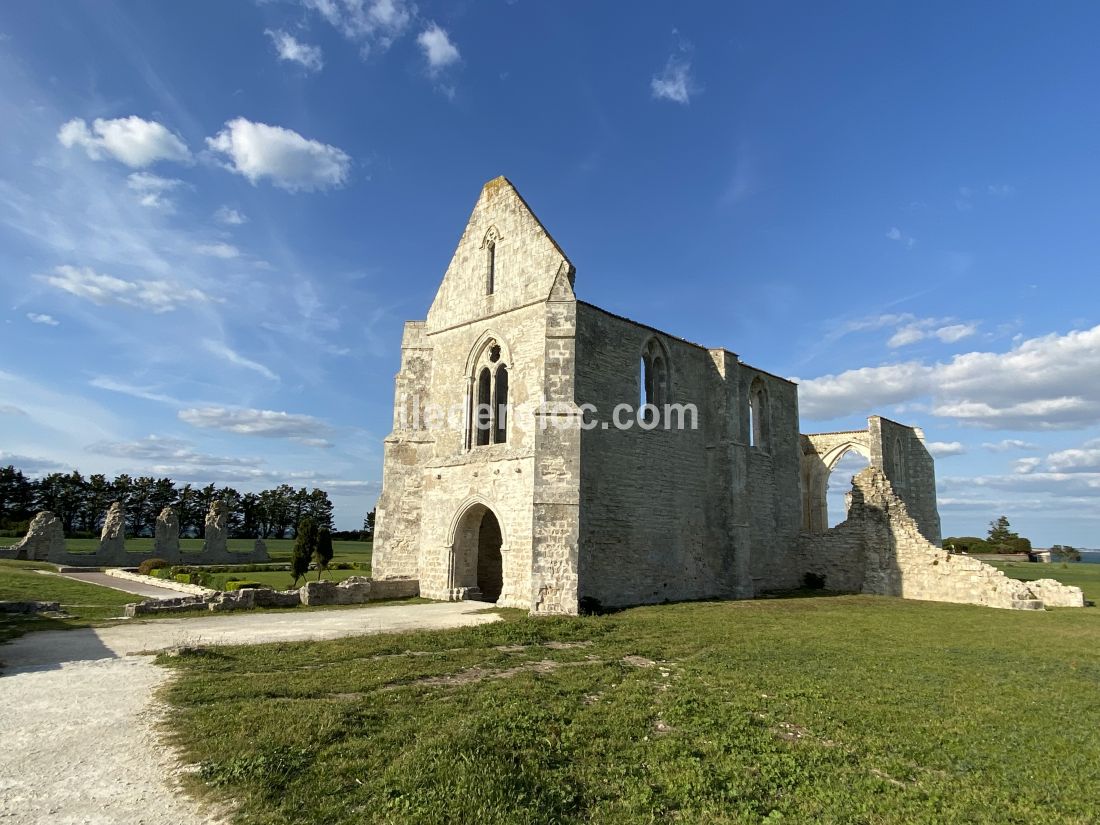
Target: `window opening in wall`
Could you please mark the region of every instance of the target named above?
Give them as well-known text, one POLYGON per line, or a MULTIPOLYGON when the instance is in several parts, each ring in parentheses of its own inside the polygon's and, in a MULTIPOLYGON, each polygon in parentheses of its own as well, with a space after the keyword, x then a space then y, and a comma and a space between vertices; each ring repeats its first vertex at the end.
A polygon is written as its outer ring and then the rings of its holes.
POLYGON ((464 445, 467 449, 494 444, 507 443, 510 375, 501 345, 491 338, 480 347, 478 356, 473 362, 472 374, 467 378, 469 389, 468 400, 469 404, 468 427, 464 445))
POLYGON ((487 285, 486 294, 490 295, 494 293, 495 287, 495 242, 489 242, 487 252, 488 256, 487 277, 487 285))
POLYGON ((493 407, 495 419, 494 436, 494 443, 506 443, 507 435, 508 376, 508 371, 506 366, 502 364, 496 369, 494 391, 494 402, 493 407))

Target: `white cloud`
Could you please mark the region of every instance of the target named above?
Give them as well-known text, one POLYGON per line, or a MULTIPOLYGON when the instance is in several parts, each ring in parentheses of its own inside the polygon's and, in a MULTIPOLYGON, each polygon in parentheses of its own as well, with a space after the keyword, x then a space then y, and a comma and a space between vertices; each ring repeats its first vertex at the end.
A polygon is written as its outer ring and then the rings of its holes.
POLYGON ((940 340, 946 343, 953 343, 975 334, 978 326, 976 323, 968 323, 964 324, 953 324, 936 329, 933 333, 940 340))
POLYGON ((142 168, 162 160, 189 162, 192 157, 183 139, 158 122, 145 120, 136 116, 109 120, 98 118, 94 120, 90 129, 83 119, 75 118, 63 124, 58 133, 58 140, 67 148, 81 146, 92 159, 99 160, 106 154, 132 168, 142 168))
POLYGON ((651 94, 656 99, 663 99, 686 105, 690 102, 691 95, 696 92, 691 73, 691 63, 681 55, 674 55, 669 57, 663 70, 651 78, 651 94))
POLYGON ((928 450, 933 456, 938 458, 965 454, 967 451, 965 447, 961 442, 955 441, 951 442, 930 442, 926 445, 928 450))
POLYGON ((1037 469, 1041 463, 1041 459, 1037 457, 1029 457, 1016 460, 1014 463, 1014 472, 1018 474, 1026 474, 1031 473, 1037 469))
POLYGON ((272 41, 280 60, 297 63, 309 71, 320 71, 323 67, 322 51, 320 47, 303 43, 290 34, 282 30, 266 29, 265 33, 272 41))
POLYGON ((289 191, 324 189, 346 183, 352 159, 340 149, 305 137, 292 130, 251 121, 239 117, 226 123, 226 127, 214 137, 205 139, 209 148, 228 157, 226 168, 245 177, 253 184, 264 177, 270 179, 273 184, 289 191))
POLYGON ((1054 472, 1100 472, 1100 439, 1095 439, 1086 443, 1080 448, 1067 449, 1052 453, 1047 456, 1046 462, 1048 469, 1054 472))
POLYGON ((932 397, 932 414, 985 428, 1029 430, 1072 429, 1100 423, 1100 383, 1094 379, 1100 372, 1100 325, 1090 329, 1023 340, 1007 353, 975 352, 957 355, 947 362, 928 364, 916 361, 857 369, 806 381, 800 386, 800 407, 807 418, 829 419, 928 396, 932 397))
POLYGON ((446 31, 433 22, 417 36, 417 41, 421 48, 428 63, 429 71, 436 72, 460 60, 460 52, 450 39, 446 31))
POLYGON ((214 214, 214 219, 221 223, 229 225, 241 225, 248 222, 248 218, 244 214, 237 210, 223 205, 214 214))
POLYGON ((889 228, 885 236, 889 239, 904 244, 907 248, 911 248, 915 245, 916 241, 913 237, 905 234, 897 226, 889 228))
POLYGON ((1007 184, 992 184, 987 187, 988 194, 995 197, 1003 198, 1007 198, 1015 192, 1015 188, 1011 185, 1007 184))
POLYGON ((406 0, 303 0, 303 5, 317 12, 329 23, 339 30, 344 36, 358 44, 365 55, 374 48, 386 50, 395 39, 403 34, 412 20, 413 14, 406 0))
POLYGON ((136 172, 130 174, 127 179, 127 186, 139 194, 139 202, 146 207, 159 209, 163 211, 173 211, 174 203, 166 194, 184 185, 183 180, 162 177, 148 172, 136 172))
POLYGON ((906 325, 898 329, 887 342, 887 346, 891 348, 896 348, 912 344, 923 340, 927 335, 926 330, 922 328, 920 324, 915 323, 906 325))
POLYGON ((196 427, 219 430, 236 434, 272 438, 289 438, 299 440, 318 439, 328 434, 331 428, 323 421, 308 415, 257 409, 221 407, 213 406, 180 410, 178 415, 181 420, 196 427))
POLYGON ((1040 449, 1038 445, 1019 439, 1005 439, 998 442, 992 443, 985 443, 981 446, 987 450, 998 453, 1016 450, 1035 450, 1040 449))
POLYGON ((206 350, 230 363, 255 372, 271 380, 278 381, 280 376, 264 365, 240 354, 225 344, 211 339, 205 339, 202 344, 206 350))
POLYGON ((28 312, 25 316, 33 323, 51 326, 56 326, 60 323, 49 314, 47 314, 28 312))
POLYGON ((36 276, 48 284, 76 296, 87 299, 99 305, 116 304, 151 310, 155 313, 163 313, 172 311, 183 305, 207 303, 216 300, 202 291, 165 280, 143 280, 131 281, 95 272, 92 268, 63 265, 55 268, 55 274, 36 276))
POLYGON ((217 243, 203 244, 196 246, 196 252, 203 255, 227 260, 239 257, 241 253, 237 247, 224 242, 215 242, 217 243))

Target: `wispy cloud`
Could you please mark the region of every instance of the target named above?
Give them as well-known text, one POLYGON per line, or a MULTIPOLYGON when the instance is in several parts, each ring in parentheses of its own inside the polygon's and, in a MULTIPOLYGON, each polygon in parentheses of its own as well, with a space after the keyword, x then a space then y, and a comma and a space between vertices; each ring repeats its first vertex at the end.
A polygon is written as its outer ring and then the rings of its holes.
POLYGON ((255 372, 273 381, 278 381, 279 377, 276 373, 264 365, 240 354, 223 342, 206 339, 202 342, 204 348, 209 352, 232 364, 255 372))
POLYGON ((210 406, 198 408, 190 408, 179 411, 178 416, 181 420, 195 427, 218 430, 230 433, 268 438, 288 438, 308 442, 312 440, 318 442, 314 446, 324 446, 328 442, 323 439, 332 431, 329 425, 313 416, 261 409, 210 406))
POLYGON ((414 16, 415 9, 404 0, 302 0, 304 6, 315 11, 347 38, 357 44, 364 56, 375 50, 384 51, 407 30, 414 16))
POLYGON ((138 194, 141 205, 147 207, 169 212, 174 210, 174 201, 168 197, 168 193, 185 185, 182 180, 162 177, 148 172, 136 172, 130 174, 127 179, 127 186, 138 194))
POLYGON ((256 466, 263 463, 263 459, 247 457, 219 456, 197 452, 189 442, 177 438, 151 435, 143 439, 126 442, 115 442, 101 441, 86 446, 88 452, 117 457, 181 464, 223 466, 256 466))
POLYGON ((242 225, 248 222, 248 217, 238 210, 222 205, 214 214, 214 219, 219 222, 228 225, 242 225))
POLYGON ((322 51, 320 47, 303 43, 286 31, 268 29, 264 32, 272 41, 280 60, 296 63, 309 71, 320 71, 323 67, 322 51))
POLYGON ((993 443, 987 442, 982 444, 983 448, 991 452, 1000 453, 1012 451, 1039 450, 1039 445, 1019 439, 1005 439, 998 442, 993 443))
POLYGON ((224 242, 217 242, 213 243, 201 244, 196 246, 196 250, 199 254, 221 259, 226 260, 234 259, 240 257, 240 250, 231 244, 224 242))
POLYGON ((32 323, 51 326, 58 326, 59 322, 52 316, 48 314, 29 312, 25 315, 32 323))
POLYGON ((89 267, 77 267, 69 265, 62 265, 55 268, 53 275, 39 275, 38 278, 53 287, 100 305, 115 304, 150 310, 155 313, 166 313, 185 305, 206 303, 215 300, 201 290, 184 287, 179 284, 165 280, 145 280, 131 281, 96 272, 89 267))
POLYGON ((916 239, 902 232, 898 227, 894 226, 887 231, 885 237, 891 240, 902 244, 907 248, 912 248, 916 243, 916 239))

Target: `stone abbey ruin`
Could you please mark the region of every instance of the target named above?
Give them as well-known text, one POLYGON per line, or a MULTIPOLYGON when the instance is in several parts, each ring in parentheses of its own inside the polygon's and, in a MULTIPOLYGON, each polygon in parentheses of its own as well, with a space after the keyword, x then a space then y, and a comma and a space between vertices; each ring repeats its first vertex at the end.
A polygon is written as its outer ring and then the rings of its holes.
MULTIPOLYGON (((372 566, 375 590, 443 600, 478 599, 539 614, 575 614, 584 609, 709 598, 745 598, 811 584, 829 590, 1020 609, 1083 605, 1082 590, 1048 579, 1026 583, 1009 578, 989 564, 941 550, 934 463, 921 430, 872 415, 864 431, 800 434, 797 385, 742 361, 730 350, 700 346, 576 299, 575 268, 509 181, 501 177, 485 184, 425 320, 405 323, 391 434, 385 440, 382 493, 377 506, 372 566), (846 521, 829 529, 826 497, 830 472, 850 450, 865 456, 870 466, 854 478, 846 521)), ((157 518, 153 551, 129 553, 124 546, 124 514, 117 502, 107 514, 96 553, 67 553, 60 521, 48 511, 37 514, 25 539, 0 555, 77 566, 133 566, 148 556, 195 564, 253 563, 269 560, 261 540, 250 554, 227 551, 225 505, 214 501, 207 516, 201 553, 182 553, 177 515, 168 507, 157 518)))
POLYGON ((796 384, 744 363, 729 349, 702 347, 577 299, 574 267, 509 181, 498 177, 484 186, 425 320, 406 322, 395 389, 393 431, 385 440, 383 488, 378 505, 373 567, 375 580, 418 580, 421 595, 433 599, 477 598, 538 613, 574 614, 589 605, 606 607, 706 598, 744 598, 814 582, 832 590, 1022 609, 1083 604, 1081 591, 1050 580, 1022 583, 975 559, 941 550, 934 465, 920 430, 873 415, 864 431, 801 435, 796 384), (871 465, 854 478, 847 521, 829 530, 825 500, 829 473, 849 450, 865 455, 871 465), (646 402, 632 426, 618 426, 615 408, 646 402), (687 407, 696 412, 691 426, 683 426, 687 407))
POLYGON ((228 551, 228 511, 223 501, 212 501, 205 518, 203 547, 197 552, 183 552, 180 545, 178 515, 172 507, 165 507, 157 517, 154 534, 154 548, 148 551, 128 551, 125 546, 125 512, 119 502, 112 503, 105 516, 98 545, 94 552, 73 553, 67 550, 60 519, 48 511, 39 512, 30 523, 27 535, 18 543, 7 548, 0 548, 0 558, 9 558, 44 561, 65 566, 123 567, 136 566, 145 558, 160 558, 170 563, 215 564, 242 564, 261 563, 269 560, 265 543, 258 538, 251 552, 228 551))

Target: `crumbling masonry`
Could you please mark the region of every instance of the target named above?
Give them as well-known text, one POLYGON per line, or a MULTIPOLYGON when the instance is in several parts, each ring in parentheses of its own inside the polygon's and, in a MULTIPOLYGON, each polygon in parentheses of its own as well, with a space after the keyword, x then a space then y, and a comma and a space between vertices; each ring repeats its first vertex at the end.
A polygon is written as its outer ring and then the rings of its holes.
POLYGON ((478 598, 539 613, 575 613, 587 604, 609 606, 704 598, 749 598, 764 591, 802 586, 810 573, 831 589, 1018 608, 1083 603, 1080 590, 1053 582, 1024 586, 982 563, 941 551, 934 468, 921 431, 874 415, 866 431, 800 435, 796 384, 740 361, 734 352, 699 346, 576 299, 573 266, 508 180, 499 177, 484 186, 425 320, 406 322, 396 383, 393 431, 385 440, 383 488, 378 506, 373 571, 376 580, 419 579, 421 595, 438 599, 478 598), (825 497, 829 472, 849 449, 867 456, 871 467, 855 480, 848 520, 828 530, 825 497), (653 403, 628 429, 612 425, 616 405, 653 403), (697 409, 696 426, 677 426, 669 404, 697 409))

